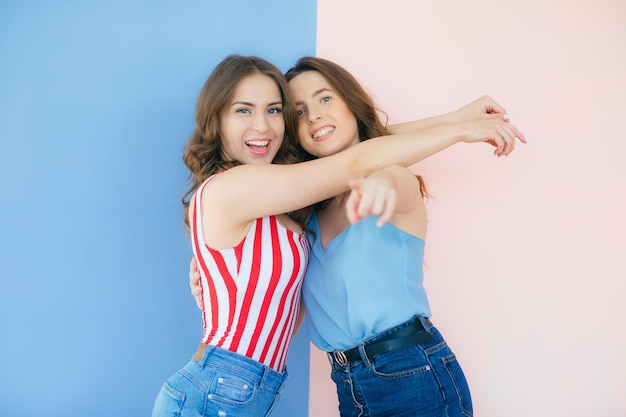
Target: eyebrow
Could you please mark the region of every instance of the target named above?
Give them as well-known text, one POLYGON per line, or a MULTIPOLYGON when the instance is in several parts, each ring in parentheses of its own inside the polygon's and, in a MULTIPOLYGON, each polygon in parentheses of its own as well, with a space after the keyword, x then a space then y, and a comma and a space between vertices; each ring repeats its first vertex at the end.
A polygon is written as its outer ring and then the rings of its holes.
MULTIPOLYGON (((231 106, 237 105, 241 105, 253 107, 256 107, 256 105, 250 102, 244 101, 236 101, 232 103, 231 106)), ((283 104, 283 102, 279 100, 274 102, 268 103, 267 107, 269 107, 283 104)))
MULTIPOLYGON (((327 91, 329 92, 333 92, 333 90, 329 88, 324 87, 318 90, 317 90, 311 94, 311 97, 314 97, 322 93, 327 91)), ((301 101, 296 101, 295 104, 297 105, 301 105, 304 103, 301 101)))

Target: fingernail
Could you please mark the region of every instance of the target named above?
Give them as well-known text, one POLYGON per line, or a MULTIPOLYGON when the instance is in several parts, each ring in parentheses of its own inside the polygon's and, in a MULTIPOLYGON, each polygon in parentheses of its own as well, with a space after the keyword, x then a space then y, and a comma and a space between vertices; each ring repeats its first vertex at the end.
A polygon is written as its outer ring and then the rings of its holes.
POLYGON ((503 115, 503 119, 505 120, 509 120, 510 118, 510 114, 506 113, 503 115))

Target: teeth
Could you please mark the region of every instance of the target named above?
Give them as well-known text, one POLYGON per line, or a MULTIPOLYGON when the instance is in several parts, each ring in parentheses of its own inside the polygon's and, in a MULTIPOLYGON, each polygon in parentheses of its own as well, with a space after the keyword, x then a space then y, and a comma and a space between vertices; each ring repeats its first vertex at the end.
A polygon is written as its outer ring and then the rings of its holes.
POLYGON ((248 141, 247 140, 246 145, 253 146, 267 146, 269 143, 269 141, 251 140, 253 141, 248 141))
POLYGON ((325 136, 335 130, 335 128, 333 127, 325 127, 316 132, 313 136, 312 134, 312 138, 315 139, 325 136))

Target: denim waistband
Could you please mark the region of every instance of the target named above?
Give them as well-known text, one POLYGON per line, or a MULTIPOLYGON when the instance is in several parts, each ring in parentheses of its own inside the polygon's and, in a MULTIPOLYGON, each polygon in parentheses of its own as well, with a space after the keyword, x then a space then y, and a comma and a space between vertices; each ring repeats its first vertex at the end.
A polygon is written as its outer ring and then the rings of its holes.
POLYGON ((414 316, 405 322, 391 328, 385 330, 367 339, 361 344, 345 350, 338 350, 331 352, 327 352, 328 357, 331 364, 336 363, 343 366, 354 361, 365 360, 366 355, 369 358, 377 355, 413 345, 427 343, 432 340, 432 336, 429 331, 434 327, 429 318, 418 316, 414 316))
POLYGON ((408 320, 402 323, 392 327, 384 330, 372 336, 365 340, 362 344, 368 344, 379 341, 396 332, 397 332, 419 320, 426 331, 431 330, 434 326, 429 318, 416 315, 412 317, 408 320))
POLYGON ((280 373, 265 365, 255 360, 231 351, 212 345, 201 343, 197 351, 192 360, 197 362, 202 369, 207 363, 214 362, 219 362, 219 367, 232 369, 241 374, 260 381, 260 385, 276 390, 280 388, 287 376, 287 372, 280 373))

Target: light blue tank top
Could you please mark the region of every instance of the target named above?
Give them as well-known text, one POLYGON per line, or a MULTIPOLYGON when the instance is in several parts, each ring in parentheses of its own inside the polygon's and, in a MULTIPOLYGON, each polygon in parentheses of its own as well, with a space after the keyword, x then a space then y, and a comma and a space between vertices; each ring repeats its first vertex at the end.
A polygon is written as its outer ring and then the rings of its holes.
POLYGON ((312 342, 323 351, 345 350, 361 343, 378 333, 406 321, 415 315, 430 317, 431 313, 423 283, 423 273, 424 241, 389 224, 379 228, 375 225, 376 217, 369 216, 355 225, 350 226, 337 235, 323 250, 319 237, 319 227, 317 215, 313 213, 308 225, 318 238, 309 234, 311 253, 302 289, 309 334, 312 342))

